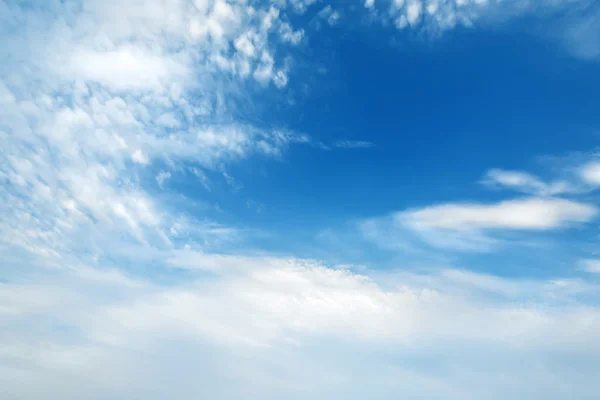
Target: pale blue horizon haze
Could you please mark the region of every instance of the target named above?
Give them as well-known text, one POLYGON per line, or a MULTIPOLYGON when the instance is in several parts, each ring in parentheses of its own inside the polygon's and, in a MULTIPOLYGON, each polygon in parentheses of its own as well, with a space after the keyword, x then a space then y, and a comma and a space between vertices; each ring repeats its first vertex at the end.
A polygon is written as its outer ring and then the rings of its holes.
POLYGON ((600 2, 589 0, 378 0, 331 2, 321 0, 0 0, 0 399, 375 399, 538 400, 600 398, 600 72, 600 2))

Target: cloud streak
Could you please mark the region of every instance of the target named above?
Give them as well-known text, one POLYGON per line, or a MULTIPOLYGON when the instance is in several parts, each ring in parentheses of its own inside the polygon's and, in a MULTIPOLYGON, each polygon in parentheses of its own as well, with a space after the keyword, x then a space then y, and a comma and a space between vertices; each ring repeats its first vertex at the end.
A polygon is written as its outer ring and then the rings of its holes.
POLYGON ((568 169, 569 179, 551 181, 547 183, 535 176, 526 172, 491 169, 485 175, 482 183, 488 187, 509 189, 530 195, 529 197, 519 197, 491 203, 463 202, 453 202, 400 211, 384 216, 368 219, 359 224, 359 229, 364 237, 384 248, 402 250, 414 249, 421 242, 434 247, 447 250, 487 252, 495 249, 503 243, 502 234, 513 233, 555 231, 591 222, 598 214, 598 208, 590 203, 574 199, 560 198, 556 196, 577 196, 594 191, 595 161, 591 161, 574 168, 568 169))
POLYGON ((365 149, 374 147, 376 145, 373 143, 368 141, 356 140, 338 140, 333 143, 333 146, 337 148, 350 149, 365 149))
POLYGON ((457 231, 467 231, 492 229, 538 230, 553 229, 562 227, 570 223, 578 223, 590 221, 597 213, 597 209, 592 205, 561 199, 548 199, 528 198, 530 199, 504 201, 496 204, 446 204, 397 214, 396 218, 401 224, 405 224, 417 230, 442 229, 457 231))
POLYGON ((483 180, 484 184, 495 187, 502 187, 511 189, 525 193, 541 196, 552 196, 577 191, 577 188, 572 184, 566 181, 555 181, 548 183, 543 182, 538 178, 530 174, 518 171, 509 171, 498 169, 493 169, 487 172, 483 180))

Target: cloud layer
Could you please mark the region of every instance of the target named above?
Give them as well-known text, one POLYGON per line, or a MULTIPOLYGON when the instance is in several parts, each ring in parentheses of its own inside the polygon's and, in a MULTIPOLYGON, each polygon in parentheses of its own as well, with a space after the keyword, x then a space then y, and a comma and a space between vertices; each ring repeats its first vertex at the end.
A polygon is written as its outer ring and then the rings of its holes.
POLYGON ((125 393, 160 398, 168 393, 180 396, 222 396, 238 399, 245 390, 268 398, 280 396, 327 398, 331 393, 357 398, 362 394, 343 387, 356 379, 380 397, 425 395, 431 398, 475 398, 494 387, 489 399, 525 393, 531 381, 544 381, 545 390, 535 386, 538 398, 561 398, 566 384, 571 394, 587 399, 595 390, 591 385, 575 386, 567 369, 534 371, 525 369, 544 358, 570 354, 570 367, 586 374, 584 365, 600 353, 595 338, 600 318, 596 309, 579 304, 576 298, 597 296, 598 288, 579 281, 513 281, 451 269, 436 275, 403 274, 371 277, 342 269, 333 269, 310 260, 214 255, 188 250, 169 256, 170 267, 189 271, 185 284, 170 287, 107 272, 90 275, 59 274, 50 279, 2 285, 2 379, 3 388, 9 396, 39 397, 44 393, 60 394, 62 398, 77 398, 88 392, 95 399, 110 395, 129 399, 125 393), (513 384, 500 381, 490 365, 503 369, 503 363, 522 366, 504 374, 513 384), (176 387, 167 390, 150 382, 177 382, 176 387), (71 376, 76 378, 74 383, 56 385, 71 376), (26 323, 38 319, 35 330, 26 323), (392 368, 400 360, 413 360, 392 368), (527 354, 525 364, 515 363, 527 354), (447 370, 444 363, 451 362, 453 370, 447 370), (476 347, 479 356, 469 353, 476 347), (419 365, 437 366, 423 369, 419 365))

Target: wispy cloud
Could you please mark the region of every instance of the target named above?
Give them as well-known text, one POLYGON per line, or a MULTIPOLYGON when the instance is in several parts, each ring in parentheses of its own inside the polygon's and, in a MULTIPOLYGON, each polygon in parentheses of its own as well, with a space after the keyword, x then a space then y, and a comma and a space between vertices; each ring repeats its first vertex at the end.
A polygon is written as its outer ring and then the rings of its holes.
POLYGON ((585 271, 589 273, 600 273, 600 260, 592 259, 586 259, 580 261, 580 267, 585 271))
POLYGON ((366 148, 370 148, 375 146, 375 144, 369 141, 355 140, 338 140, 333 143, 333 147, 339 148, 354 149, 366 148))
POLYGON ((578 172, 582 180, 589 185, 596 186, 600 185, 600 162, 592 161, 580 167, 578 172))
POLYGON ((340 13, 337 10, 333 9, 331 5, 328 5, 324 7, 318 12, 318 15, 321 19, 326 20, 329 25, 334 25, 338 22, 341 17, 340 13))
POLYGON ((534 198, 510 200, 492 204, 462 203, 437 205, 414 210, 400 212, 392 215, 396 229, 405 230, 417 235, 423 241, 435 247, 465 251, 490 251, 503 242, 496 234, 504 232, 519 232, 554 230, 590 221, 597 215, 598 209, 593 205, 562 199, 534 198))
POLYGON ((558 230, 589 222, 597 216, 598 210, 596 206, 576 198, 597 188, 594 183, 596 171, 595 161, 591 161, 575 168, 568 168, 569 174, 566 179, 552 181, 548 183, 527 172, 492 169, 485 174, 482 183, 489 187, 505 188, 526 194, 530 197, 519 197, 491 203, 470 202, 466 201, 447 203, 400 211, 384 216, 369 219, 360 223, 360 230, 367 239, 376 243, 385 248, 409 249, 413 247, 415 238, 435 247, 463 251, 489 251, 498 247, 503 241, 501 237, 503 233, 546 231, 558 230), (575 197, 575 198, 559 198, 560 195, 575 197))
POLYGON ((171 178, 171 173, 167 171, 161 171, 156 177, 157 182, 160 187, 162 188, 165 182, 166 181, 171 178))
POLYGON ((292 142, 276 131, 265 131, 248 125, 220 122, 231 111, 222 106, 219 99, 236 90, 230 83, 233 76, 238 89, 253 77, 263 85, 283 86, 287 80, 284 69, 276 55, 274 41, 284 40, 289 46, 294 45, 297 32, 281 19, 277 8, 263 8, 222 1, 209 2, 129 2, 125 5, 112 1, 85 0, 76 8, 60 2, 48 2, 48 14, 14 4, 4 6, 1 17, 5 22, 21 21, 5 39, 6 47, 15 54, 7 60, 0 84, 3 150, 0 159, 5 188, 2 195, 2 241, 38 254, 52 255, 58 265, 64 253, 87 254, 94 251, 95 244, 124 237, 151 246, 171 246, 178 237, 171 234, 173 226, 181 223, 176 211, 152 197, 139 178, 146 169, 163 164, 169 167, 155 176, 159 185, 190 163, 206 169, 217 169, 224 163, 236 162, 254 155, 278 157, 292 142), (89 231, 90 240, 81 240, 81 231, 89 231), (23 82, 38 82, 34 86, 23 82))
POLYGON ((340 139, 329 143, 321 141, 309 140, 308 143, 320 149, 328 151, 334 149, 350 149, 348 150, 357 149, 368 149, 376 146, 373 142, 362 140, 354 140, 340 139))
POLYGON ((577 13, 565 21, 562 25, 560 29, 550 34, 551 38, 557 36, 574 55, 583 59, 590 60, 600 58, 600 44, 597 39, 600 34, 600 8, 596 2, 580 2, 584 7, 576 9, 577 13))
POLYGON ((527 173, 518 171, 510 171, 498 169, 492 169, 486 173, 482 183, 489 185, 508 188, 525 193, 541 196, 552 196, 577 191, 577 189, 573 184, 563 180, 546 183, 541 180, 537 177, 527 173))

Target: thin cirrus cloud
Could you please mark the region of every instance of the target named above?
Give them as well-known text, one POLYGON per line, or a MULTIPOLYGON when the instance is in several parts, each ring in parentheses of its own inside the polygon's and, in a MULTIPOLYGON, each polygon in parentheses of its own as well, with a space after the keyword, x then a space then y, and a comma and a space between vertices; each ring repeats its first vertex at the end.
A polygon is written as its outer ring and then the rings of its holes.
POLYGON ((355 140, 338 140, 333 143, 333 147, 340 148, 352 149, 371 148, 375 146, 375 144, 369 141, 355 140))
POLYGON ((541 196, 551 196, 578 190, 573 184, 565 180, 553 181, 549 183, 544 182, 537 177, 528 173, 519 171, 510 171, 498 169, 493 169, 487 172, 482 182, 487 185, 511 189, 525 193, 541 196))

